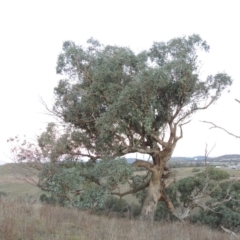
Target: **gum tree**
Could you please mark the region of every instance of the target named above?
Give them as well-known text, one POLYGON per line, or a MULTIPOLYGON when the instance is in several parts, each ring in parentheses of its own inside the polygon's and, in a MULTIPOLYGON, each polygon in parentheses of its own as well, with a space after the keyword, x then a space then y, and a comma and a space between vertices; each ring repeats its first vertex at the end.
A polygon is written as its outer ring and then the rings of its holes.
POLYGON ((143 205, 141 215, 142 219, 152 220, 159 200, 164 200, 170 210, 172 206, 171 202, 165 197, 164 190, 165 186, 164 181, 166 165, 171 156, 178 141, 183 136, 182 126, 189 122, 189 117, 198 110, 205 109, 218 99, 225 88, 232 84, 232 79, 225 73, 208 76, 207 79, 201 80, 198 75, 199 65, 197 54, 199 50, 208 51, 210 46, 197 35, 187 37, 175 38, 166 43, 162 42, 155 42, 149 50, 136 54, 130 48, 113 46, 104 46, 92 39, 88 40, 89 48, 83 48, 70 41, 63 43, 63 52, 59 55, 57 65, 57 73, 64 76, 55 89, 56 100, 53 110, 55 114, 74 127, 72 134, 73 145, 80 149, 87 149, 83 154, 94 161, 107 155, 113 157, 122 156, 129 153, 137 152, 151 155, 152 163, 139 160, 135 161, 134 166, 143 167, 151 173, 151 178, 148 185, 148 192, 143 205))
MULTIPOLYGON (((105 46, 92 39, 88 40, 88 47, 82 47, 70 41, 64 42, 62 52, 58 57, 56 72, 63 77, 54 90, 55 102, 51 111, 69 126, 68 139, 68 144, 63 147, 62 155, 69 153, 76 156, 86 156, 93 162, 106 157, 114 159, 129 153, 143 153, 151 156, 153 162, 148 162, 141 160, 136 160, 133 166, 145 168, 149 173, 149 180, 137 186, 134 190, 123 193, 114 193, 120 197, 147 188, 147 194, 142 206, 141 220, 153 220, 158 201, 164 201, 169 210, 173 212, 173 205, 165 193, 166 181, 169 171, 166 165, 172 154, 178 141, 183 137, 183 125, 188 123, 192 114, 199 110, 206 109, 219 98, 223 90, 232 84, 232 80, 226 73, 219 73, 209 76, 205 79, 199 79, 199 70, 198 51, 209 51, 209 46, 197 34, 187 37, 175 38, 167 42, 154 42, 150 49, 136 54, 130 49, 126 47, 110 46, 105 46)), ((52 161, 57 158, 52 154, 52 161)))

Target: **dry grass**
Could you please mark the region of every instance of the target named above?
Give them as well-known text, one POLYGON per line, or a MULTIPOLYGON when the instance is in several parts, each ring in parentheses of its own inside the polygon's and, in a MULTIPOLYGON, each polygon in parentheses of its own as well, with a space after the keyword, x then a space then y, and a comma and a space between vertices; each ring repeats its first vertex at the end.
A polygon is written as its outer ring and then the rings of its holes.
MULTIPOLYGON (((171 170, 175 173, 176 177, 186 177, 191 176, 193 175, 193 171, 192 173, 193 168, 197 168, 196 167, 186 167, 184 168, 174 168, 171 170)), ((225 171, 229 173, 230 177, 240 177, 240 170, 225 168, 221 168, 219 169, 225 171)), ((200 171, 204 171, 206 169, 203 167, 198 167, 198 168, 200 171)))
POLYGON ((101 239, 106 240, 135 240, 155 239, 174 240, 200 240, 198 239, 207 240, 223 240, 230 239, 230 236, 221 232, 213 231, 205 226, 201 226, 186 224, 184 225, 178 222, 174 223, 158 222, 151 224, 134 220, 126 219, 118 219, 103 217, 92 215, 86 212, 81 212, 76 210, 37 204, 34 205, 22 200, 11 200, 7 198, 0 198, 0 240, 36 240, 41 239, 76 240, 97 240, 101 239))
POLYGON ((16 197, 20 196, 23 197, 27 195, 32 196, 36 199, 40 199, 39 198, 41 194, 41 190, 37 187, 28 183, 24 180, 26 172, 27 173, 28 173, 28 169, 27 169, 22 165, 13 163, 9 163, 4 165, 0 166, 0 191, 6 192, 8 194, 12 197, 16 197))

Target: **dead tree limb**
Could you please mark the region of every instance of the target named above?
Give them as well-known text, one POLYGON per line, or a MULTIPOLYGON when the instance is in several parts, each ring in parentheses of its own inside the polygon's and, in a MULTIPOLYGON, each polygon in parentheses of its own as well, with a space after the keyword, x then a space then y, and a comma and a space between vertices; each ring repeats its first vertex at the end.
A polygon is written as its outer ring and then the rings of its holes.
POLYGON ((213 126, 209 128, 211 129, 216 128, 220 129, 224 131, 230 135, 237 138, 240 138, 240 136, 234 134, 230 132, 224 128, 221 127, 216 125, 216 124, 213 123, 208 121, 200 121, 204 123, 210 124, 213 126))
POLYGON ((226 228, 224 228, 221 224, 220 228, 221 227, 223 231, 230 234, 231 236, 231 240, 233 238, 234 239, 238 239, 240 238, 236 235, 237 234, 232 231, 226 228))

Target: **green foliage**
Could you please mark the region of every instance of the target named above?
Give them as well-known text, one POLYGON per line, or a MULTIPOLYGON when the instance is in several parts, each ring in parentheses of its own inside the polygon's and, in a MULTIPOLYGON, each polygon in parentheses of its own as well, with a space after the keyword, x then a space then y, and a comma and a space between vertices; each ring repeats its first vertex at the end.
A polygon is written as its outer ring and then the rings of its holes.
POLYGON ((141 207, 139 205, 132 203, 131 204, 129 203, 124 199, 120 199, 113 197, 108 197, 105 203, 104 211, 112 212, 116 212, 120 214, 118 215, 121 216, 121 214, 128 212, 132 217, 137 217, 139 216, 141 211, 141 207))
POLYGON ((58 205, 63 205, 61 200, 65 200, 63 199, 54 197, 53 195, 49 196, 45 194, 41 194, 40 198, 39 199, 41 203, 43 203, 51 205, 55 205, 60 204, 58 205))
POLYGON ((213 197, 214 193, 216 196, 218 189, 216 186, 219 181, 229 179, 229 175, 226 171, 218 169, 212 167, 208 167, 205 172, 198 173, 194 176, 189 176, 191 177, 184 178, 178 181, 174 184, 171 184, 166 190, 167 195, 169 196, 171 200, 175 207, 183 206, 187 207, 191 203, 191 199, 196 196, 203 191, 203 189, 207 187, 207 192, 213 197), (215 190, 212 192, 213 188, 215 190))
POLYGON ((169 186, 171 187, 167 188, 166 192, 171 200, 173 204, 175 207, 184 206, 188 206, 191 202, 191 197, 195 195, 202 190, 205 184, 205 179, 197 177, 189 177, 182 179, 176 183, 169 186))
POLYGON ((160 221, 164 220, 171 221, 175 221, 176 219, 168 210, 165 204, 166 203, 160 202, 159 202, 157 206, 157 207, 154 218, 155 221, 160 221))
POLYGON ((209 179, 216 180, 214 181, 219 181, 227 179, 230 177, 229 173, 226 172, 226 171, 212 167, 208 167, 207 170, 207 171, 200 173, 196 176, 201 177, 206 177, 206 174, 208 174, 209 179))
MULTIPOLYGON (((238 181, 230 180, 229 175, 226 171, 208 166, 205 172, 198 173, 193 176, 182 179, 168 187, 165 191, 175 207, 182 209, 191 208, 195 203, 191 200, 199 196, 202 206, 205 206, 204 209, 200 209, 199 213, 191 215, 189 219, 193 222, 200 222, 216 228, 222 225, 225 227, 235 231, 240 231, 240 192, 240 186, 238 181), (203 192, 204 196, 202 199, 201 197, 203 192)), ((158 210, 157 217, 158 219, 165 218, 169 219, 170 217, 166 211, 166 207, 162 205, 158 210)))
POLYGON ((56 99, 53 110, 57 115, 62 117, 65 122, 71 124, 74 128, 71 137, 75 144, 85 148, 97 155, 122 155, 132 152, 137 152, 139 147, 147 153, 153 148, 156 139, 152 138, 151 134, 159 135, 167 122, 177 119, 179 123, 201 107, 201 103, 207 100, 211 102, 217 100, 223 90, 231 84, 231 79, 226 73, 219 73, 214 76, 210 76, 205 80, 200 80, 198 73, 198 66, 197 51, 209 51, 209 45, 197 35, 187 37, 175 38, 167 42, 155 42, 150 49, 136 54, 128 47, 104 46, 94 39, 90 39, 86 48, 77 45, 70 41, 64 42, 62 53, 58 56, 57 72, 63 76, 54 91, 56 99), (152 143, 146 146, 146 140, 152 143), (174 114, 177 107, 178 113, 174 114), (127 144, 125 138, 129 140, 127 144))
POLYGON ((200 222, 211 226, 216 228, 217 227, 223 226, 234 231, 240 231, 240 200, 239 202, 240 196, 240 188, 238 182, 234 183, 233 185, 231 181, 229 182, 224 182, 220 184, 218 188, 215 189, 211 195, 211 199, 207 201, 206 205, 210 205, 222 201, 227 198, 232 197, 231 201, 226 201, 214 208, 213 211, 207 210, 203 211, 201 209, 199 213, 192 216, 191 219, 194 222, 200 222))
POLYGON ((50 198, 46 198, 43 194, 41 197, 41 201, 49 202, 53 201, 53 203, 57 202, 65 206, 73 206, 81 209, 88 208, 103 208, 106 200, 107 195, 119 185, 125 183, 127 179, 131 177, 133 169, 126 161, 125 159, 115 159, 114 161, 110 159, 104 159, 96 163, 88 162, 87 163, 81 162, 73 162, 69 161, 65 162, 60 162, 56 164, 48 163, 45 164, 43 169, 39 176, 40 178, 40 184, 43 190, 49 191, 52 195, 50 198))
POLYGON ((2 197, 6 197, 8 194, 4 191, 0 191, 0 199, 2 197))
POLYGON ((125 199, 120 199, 113 197, 109 197, 105 203, 105 209, 115 212, 123 212, 128 210, 128 205, 129 205, 125 199))

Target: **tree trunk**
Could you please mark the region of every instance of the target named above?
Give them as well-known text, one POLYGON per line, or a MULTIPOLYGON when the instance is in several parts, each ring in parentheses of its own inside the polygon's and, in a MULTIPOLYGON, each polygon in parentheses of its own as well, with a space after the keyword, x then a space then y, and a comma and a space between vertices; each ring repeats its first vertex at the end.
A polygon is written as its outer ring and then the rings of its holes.
POLYGON ((141 212, 140 219, 141 220, 154 222, 154 217, 157 207, 158 202, 161 196, 162 189, 161 182, 162 172, 159 167, 155 166, 153 171, 152 173, 152 177, 150 181, 146 198, 144 200, 141 212))

